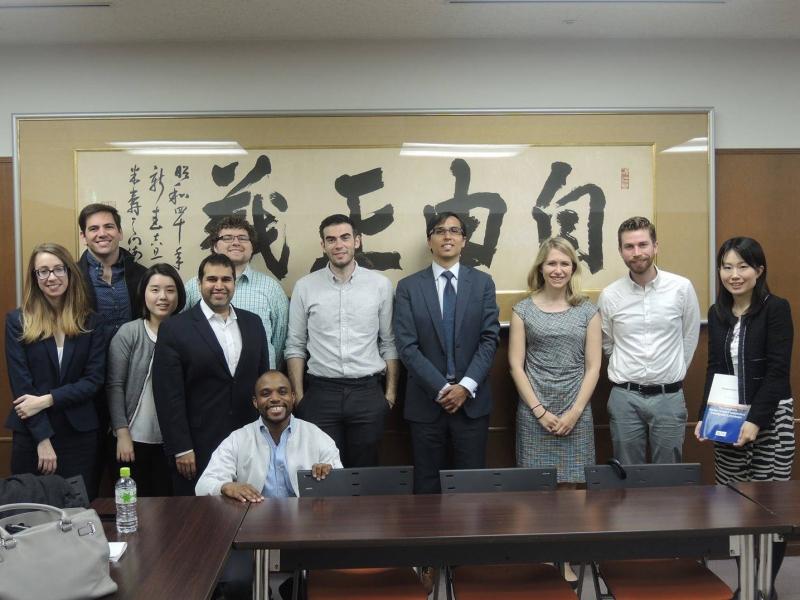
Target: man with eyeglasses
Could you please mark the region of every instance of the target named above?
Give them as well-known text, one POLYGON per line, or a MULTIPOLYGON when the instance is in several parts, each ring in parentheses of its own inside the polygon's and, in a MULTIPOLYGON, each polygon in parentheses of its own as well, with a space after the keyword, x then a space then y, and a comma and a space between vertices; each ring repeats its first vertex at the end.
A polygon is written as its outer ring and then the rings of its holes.
POLYGON ((484 468, 491 401, 491 389, 487 379, 498 344, 499 326, 495 287, 490 275, 460 264, 460 257, 467 240, 465 223, 456 213, 445 212, 432 215, 427 222, 428 245, 433 257, 432 265, 399 281, 396 292, 394 323, 398 351, 407 371, 404 418, 409 422, 414 460, 415 493, 440 493, 439 470, 451 468, 484 468))
POLYGON ((336 441, 345 467, 377 466, 386 413, 395 403, 399 365, 392 328, 393 290, 391 282, 383 275, 358 264, 354 258, 362 240, 349 217, 336 213, 324 219, 319 228, 322 249, 329 261, 326 266, 299 279, 292 293, 286 354, 289 375, 297 401, 295 415, 315 424, 336 441), (304 371, 308 358, 308 372, 304 382, 304 371), (385 374, 385 389, 382 380, 385 374))
POLYGON ((123 324, 142 316, 142 308, 137 299, 138 283, 147 269, 137 262, 132 254, 119 246, 122 239, 121 218, 116 208, 106 204, 95 203, 84 206, 79 215, 80 238, 84 242, 86 249, 77 263, 86 279, 88 290, 93 308, 100 318, 105 331, 107 344, 123 324))
MULTIPOLYGON (((234 265, 236 272, 235 290, 232 302, 234 306, 254 313, 261 318, 267 337, 271 370, 279 368, 283 360, 283 353, 287 330, 289 302, 287 296, 278 282, 273 278, 254 269, 251 264, 256 236, 255 228, 244 218, 237 215, 231 215, 213 223, 208 231, 214 253, 226 255, 234 265)), ((186 304, 184 311, 191 309, 201 300, 198 278, 194 277, 186 283, 186 304)))

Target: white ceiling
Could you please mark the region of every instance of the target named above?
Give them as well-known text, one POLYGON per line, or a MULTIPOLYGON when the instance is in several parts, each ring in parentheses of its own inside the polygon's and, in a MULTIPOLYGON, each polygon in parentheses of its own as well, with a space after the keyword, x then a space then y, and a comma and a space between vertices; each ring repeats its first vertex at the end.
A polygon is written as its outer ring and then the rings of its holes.
POLYGON ((432 40, 460 38, 495 39, 800 39, 800 0, 727 0, 723 3, 688 4, 675 2, 543 2, 531 3, 451 4, 444 0, 110 0, 111 8, 20 8, 21 4, 79 3, 85 0, 0 0, 0 44, 195 42, 238 42, 304 40, 432 40))

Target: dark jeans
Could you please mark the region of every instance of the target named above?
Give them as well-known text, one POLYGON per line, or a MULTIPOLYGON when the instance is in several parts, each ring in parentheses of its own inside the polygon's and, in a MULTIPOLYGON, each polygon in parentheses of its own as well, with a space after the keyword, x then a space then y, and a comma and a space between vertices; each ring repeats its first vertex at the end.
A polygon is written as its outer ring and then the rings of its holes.
MULTIPOLYGON (((233 549, 230 554, 221 574, 217 588, 217 592, 211 599, 223 598, 227 600, 251 600, 252 596, 253 570, 253 552, 249 550, 239 550, 233 549)), ((290 577, 280 584, 277 600, 291 600, 293 591, 293 578, 290 577)), ((271 586, 268 588, 270 600, 275 599, 271 586)))
POLYGON ((120 463, 114 459, 116 477, 119 477, 119 467, 128 466, 131 470, 131 476, 137 484, 137 495, 142 497, 159 496, 172 496, 172 482, 167 459, 162 444, 150 444, 135 442, 133 443, 135 459, 133 463, 120 463))
POLYGON ((195 476, 190 480, 185 478, 178 472, 174 457, 168 460, 172 491, 173 496, 195 496, 195 488, 197 481, 202 474, 202 470, 198 467, 195 476))
MULTIPOLYGON (((68 434, 62 432, 52 437, 51 442, 56 455, 56 475, 67 477, 82 475, 90 500, 96 497, 97 484, 95 467, 96 463, 96 453, 97 431, 88 432, 72 432, 68 434)), ((38 464, 37 444, 33 437, 27 434, 15 431, 13 435, 11 457, 11 474, 17 474, 30 473, 39 475, 38 464)))
POLYGON ((416 494, 429 493, 441 493, 439 471, 443 469, 472 469, 485 467, 486 447, 488 436, 489 415, 471 419, 461 409, 454 414, 449 414, 443 410, 433 423, 409 422, 414 460, 414 490, 416 494))
POLYGON ((342 462, 345 467, 365 467, 378 465, 380 448, 388 406, 381 383, 381 377, 377 375, 359 379, 337 379, 325 378, 309 375, 303 399, 295 408, 295 414, 300 418, 314 423, 332 438, 340 452, 342 462))

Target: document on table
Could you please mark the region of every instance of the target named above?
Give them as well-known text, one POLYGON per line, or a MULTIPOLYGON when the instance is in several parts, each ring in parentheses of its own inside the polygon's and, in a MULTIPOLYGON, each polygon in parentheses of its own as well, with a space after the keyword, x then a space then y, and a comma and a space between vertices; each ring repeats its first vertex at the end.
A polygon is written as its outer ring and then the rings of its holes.
POLYGON ((739 404, 738 383, 737 377, 732 375, 715 374, 709 394, 708 402, 703 419, 701 434, 702 437, 725 444, 732 444, 736 442, 749 411, 749 406, 739 404))
POLYGON ((109 555, 109 562, 117 562, 121 558, 125 551, 127 547, 127 542, 108 542, 110 554, 109 555))

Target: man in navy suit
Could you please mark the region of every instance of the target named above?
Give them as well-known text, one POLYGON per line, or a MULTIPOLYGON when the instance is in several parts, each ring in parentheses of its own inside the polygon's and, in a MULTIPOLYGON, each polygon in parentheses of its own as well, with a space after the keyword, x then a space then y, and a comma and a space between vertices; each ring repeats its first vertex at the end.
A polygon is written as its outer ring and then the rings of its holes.
POLYGON ((404 415, 410 426, 415 472, 415 493, 440 493, 439 470, 449 468, 484 468, 492 390, 487 379, 497 347, 499 333, 498 310, 494 283, 489 275, 459 263, 466 242, 466 226, 458 215, 447 212, 432 215, 427 224, 428 245, 433 257, 433 265, 401 280, 396 289, 394 324, 396 341, 400 357, 407 370, 404 415))
POLYGON ((266 335, 259 316, 231 305, 235 283, 235 269, 229 258, 223 254, 213 254, 202 260, 198 272, 202 301, 190 310, 167 320, 160 326, 152 366, 153 395, 166 452, 173 468, 172 478, 175 495, 194 495, 195 478, 203 472, 214 450, 231 432, 256 419, 258 414, 252 403, 252 391, 259 375, 269 369, 266 335))

